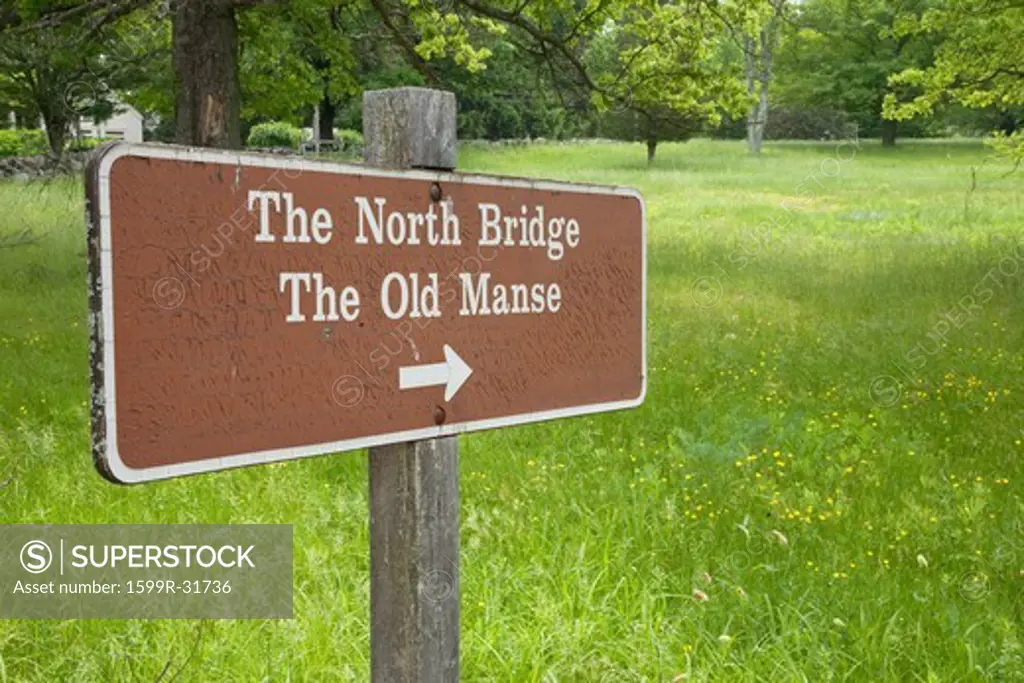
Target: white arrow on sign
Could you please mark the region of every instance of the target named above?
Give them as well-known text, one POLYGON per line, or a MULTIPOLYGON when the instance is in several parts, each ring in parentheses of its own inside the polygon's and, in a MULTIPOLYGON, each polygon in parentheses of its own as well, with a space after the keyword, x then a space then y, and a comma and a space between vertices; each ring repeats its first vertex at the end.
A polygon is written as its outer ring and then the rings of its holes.
POLYGON ((446 386, 444 401, 450 401, 470 376, 473 371, 449 345, 443 347, 446 362, 399 368, 399 388, 402 390, 444 385, 446 386))

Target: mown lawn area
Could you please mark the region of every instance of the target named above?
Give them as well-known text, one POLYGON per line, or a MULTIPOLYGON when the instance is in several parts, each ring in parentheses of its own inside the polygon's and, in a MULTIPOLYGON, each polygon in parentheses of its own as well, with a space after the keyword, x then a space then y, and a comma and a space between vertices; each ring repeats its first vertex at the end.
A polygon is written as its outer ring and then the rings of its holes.
MULTIPOLYGON (((981 144, 922 141, 883 150, 875 141, 768 145, 762 159, 749 158, 741 143, 700 141, 662 145, 651 168, 640 145, 596 144, 464 148, 460 168, 635 186, 647 199, 649 266, 649 393, 642 409, 462 437, 462 671, 466 681, 1024 681, 1024 172, 990 158, 981 144)), ((295 620, 282 621, 0 621, 0 681, 158 680, 200 681, 367 680, 369 672, 367 474, 362 452, 130 487, 111 486, 94 472, 89 451, 85 244, 80 183, 0 183, 0 241, 27 230, 34 243, 0 251, 0 523, 288 523, 295 531, 295 620)))

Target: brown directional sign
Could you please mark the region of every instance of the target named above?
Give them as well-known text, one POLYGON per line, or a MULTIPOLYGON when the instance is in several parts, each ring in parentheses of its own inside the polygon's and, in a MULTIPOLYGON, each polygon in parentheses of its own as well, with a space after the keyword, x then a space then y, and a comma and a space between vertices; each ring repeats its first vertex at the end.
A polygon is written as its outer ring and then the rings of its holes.
POLYGON ((94 455, 103 474, 119 482, 134 482, 636 406, 643 401, 646 385, 644 204, 638 192, 622 188, 422 171, 389 172, 365 167, 218 151, 118 143, 97 154, 87 172, 90 224, 94 455))

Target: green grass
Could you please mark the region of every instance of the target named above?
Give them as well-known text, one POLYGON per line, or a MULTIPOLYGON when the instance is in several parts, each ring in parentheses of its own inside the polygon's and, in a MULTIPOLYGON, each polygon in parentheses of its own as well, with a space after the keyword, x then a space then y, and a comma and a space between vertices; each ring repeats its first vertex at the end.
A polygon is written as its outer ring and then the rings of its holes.
MULTIPOLYGON (((640 146, 606 144, 463 150, 460 166, 475 170, 638 186, 648 199, 650 392, 642 409, 462 437, 462 666, 464 680, 527 681, 899 681, 1024 680, 1024 385, 1024 172, 1011 173, 974 144, 908 142, 891 151, 867 141, 858 149, 827 144, 773 144, 760 159, 748 158, 739 143, 696 141, 659 147, 657 163, 647 169, 640 146)), ((127 488, 109 485, 93 472, 89 454, 85 259, 80 186, 0 184, 0 239, 29 227, 38 243, 0 251, 0 482, 0 521, 10 523, 290 522, 295 527, 295 619, 291 621, 0 621, 0 681, 155 680, 169 661, 179 680, 365 680, 369 674, 366 458, 355 453, 127 488)))

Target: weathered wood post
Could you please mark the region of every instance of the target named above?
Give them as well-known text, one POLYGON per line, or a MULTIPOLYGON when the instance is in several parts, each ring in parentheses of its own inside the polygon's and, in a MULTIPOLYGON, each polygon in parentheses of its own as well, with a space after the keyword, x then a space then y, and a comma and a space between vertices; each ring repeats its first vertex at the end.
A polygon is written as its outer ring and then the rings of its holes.
MULTIPOLYGON (((378 447, 369 449, 371 612, 371 678, 376 683, 433 683, 459 680, 459 531, 458 438, 450 437, 378 447)), ((451 171, 456 165, 456 101, 453 93, 423 88, 401 88, 363 93, 364 158, 368 164, 395 169, 425 168, 451 171)), ((424 201, 431 201, 431 186, 424 182, 424 201)))

